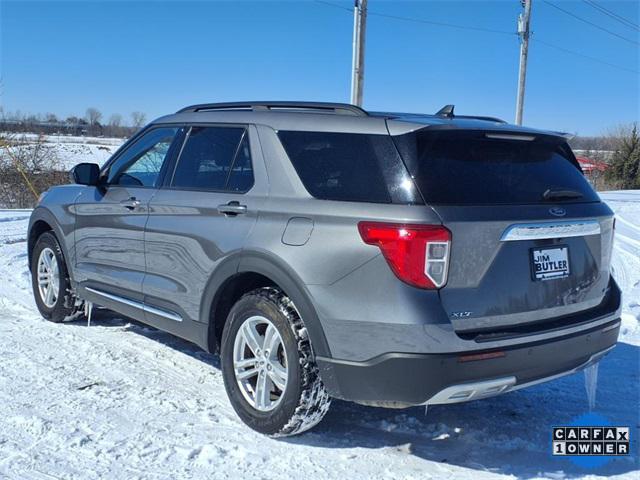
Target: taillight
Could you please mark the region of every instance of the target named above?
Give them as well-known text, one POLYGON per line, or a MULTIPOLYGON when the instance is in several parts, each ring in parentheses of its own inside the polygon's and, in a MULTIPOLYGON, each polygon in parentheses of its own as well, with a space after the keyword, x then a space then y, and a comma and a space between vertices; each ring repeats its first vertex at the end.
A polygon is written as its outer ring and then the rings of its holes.
POLYGON ((360 234, 365 243, 378 246, 393 271, 398 278, 407 283, 422 288, 433 289, 443 287, 447 280, 451 234, 449 230, 442 226, 436 225, 402 224, 371 222, 360 222, 358 226, 360 234))

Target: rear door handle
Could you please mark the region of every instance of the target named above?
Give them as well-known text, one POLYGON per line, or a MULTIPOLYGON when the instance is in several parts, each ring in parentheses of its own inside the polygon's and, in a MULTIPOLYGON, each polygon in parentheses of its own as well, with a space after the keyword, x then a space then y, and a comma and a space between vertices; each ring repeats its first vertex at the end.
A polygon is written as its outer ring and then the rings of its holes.
POLYGON ((231 201, 226 204, 219 205, 217 208, 218 212, 224 214, 228 216, 235 216, 240 214, 244 214, 248 211, 246 205, 242 205, 237 201, 231 201))
POLYGON ((124 200, 119 203, 124 207, 130 210, 132 210, 140 206, 141 202, 134 197, 131 198, 126 200, 124 200))

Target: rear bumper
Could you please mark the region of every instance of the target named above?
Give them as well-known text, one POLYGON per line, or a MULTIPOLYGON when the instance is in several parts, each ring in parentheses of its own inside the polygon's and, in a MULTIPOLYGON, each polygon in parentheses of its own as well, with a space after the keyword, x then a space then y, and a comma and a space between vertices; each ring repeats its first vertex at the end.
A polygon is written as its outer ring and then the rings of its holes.
POLYGON ((323 381, 330 394, 335 397, 367 404, 402 406, 461 402, 496 395, 575 372, 598 361, 615 346, 620 328, 619 317, 608 322, 565 335, 560 334, 550 339, 496 349, 439 354, 388 353, 364 362, 345 361, 319 357, 317 361, 323 381), (481 360, 465 359, 466 354, 496 353, 503 352, 500 357, 481 360))

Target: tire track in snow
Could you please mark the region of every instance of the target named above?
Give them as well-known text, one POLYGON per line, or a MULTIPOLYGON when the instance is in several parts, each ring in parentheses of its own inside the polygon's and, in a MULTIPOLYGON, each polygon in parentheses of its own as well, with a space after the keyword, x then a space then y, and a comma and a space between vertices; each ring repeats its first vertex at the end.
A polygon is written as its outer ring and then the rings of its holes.
POLYGON ((624 216, 620 215, 616 215, 616 221, 622 223, 630 228, 639 234, 640 234, 640 226, 624 218, 624 216))

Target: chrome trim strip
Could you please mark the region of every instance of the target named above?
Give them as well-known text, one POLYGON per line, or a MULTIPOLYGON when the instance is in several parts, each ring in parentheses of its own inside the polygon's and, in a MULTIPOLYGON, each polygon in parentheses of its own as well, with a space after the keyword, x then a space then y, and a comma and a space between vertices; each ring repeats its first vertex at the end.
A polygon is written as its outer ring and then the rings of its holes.
POLYGON ((149 313, 163 317, 177 322, 181 322, 183 321, 182 317, 175 313, 156 308, 145 304, 144 307, 144 311, 149 313))
POLYGON ((425 405, 444 404, 459 403, 498 395, 507 391, 516 383, 516 376, 510 376, 491 380, 485 380, 456 385, 448 387, 438 392, 425 403, 425 405))
POLYGON ((144 310, 144 304, 142 303, 131 300, 115 295, 108 293, 89 287, 85 287, 85 290, 108 299, 136 308, 141 309, 139 310, 144 310))
POLYGON ((144 303, 138 302, 122 297, 105 292, 89 287, 85 287, 85 290, 89 292, 100 296, 129 306, 134 308, 172 320, 177 322, 181 322, 183 321, 182 317, 177 314, 146 305, 144 303))
POLYGON ((576 221, 547 222, 533 223, 514 224, 508 227, 501 236, 501 241, 513 241, 564 238, 594 235, 599 235, 601 231, 600 223, 596 220, 580 220, 576 221))
POLYGON ((619 327, 621 326, 621 321, 619 321, 614 324, 602 330, 601 329, 601 333, 604 333, 619 327))

